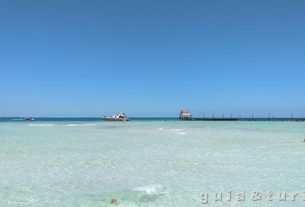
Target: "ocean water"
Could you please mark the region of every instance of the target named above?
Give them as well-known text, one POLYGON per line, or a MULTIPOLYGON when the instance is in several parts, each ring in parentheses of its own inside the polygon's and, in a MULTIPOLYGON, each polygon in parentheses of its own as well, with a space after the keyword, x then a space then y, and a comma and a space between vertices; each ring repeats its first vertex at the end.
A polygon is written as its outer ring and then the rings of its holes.
POLYGON ((305 122, 187 122, 171 120, 167 121, 162 120, 146 121, 137 120, 124 123, 118 122, 102 122, 97 119, 79 120, 44 120, 29 122, 3 119, 0 123, 0 207, 106 207, 116 206, 125 207, 157 207, 238 206, 304 206, 305 176, 305 144, 301 141, 305 139, 305 122), (261 200, 252 199, 254 191, 261 195, 261 200), (222 201, 215 201, 215 193, 222 194, 222 201), (286 201, 280 201, 279 194, 287 193, 286 201), (272 201, 264 194, 269 191, 273 192, 272 201), (298 193, 292 202, 292 193, 298 193))

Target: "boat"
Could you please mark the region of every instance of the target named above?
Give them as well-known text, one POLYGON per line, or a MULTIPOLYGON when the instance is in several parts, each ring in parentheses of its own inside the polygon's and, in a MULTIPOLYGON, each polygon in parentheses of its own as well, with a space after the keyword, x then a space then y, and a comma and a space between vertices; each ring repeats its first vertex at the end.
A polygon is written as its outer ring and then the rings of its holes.
POLYGON ((104 116, 103 120, 106 121, 129 121, 128 117, 124 114, 126 113, 118 113, 118 114, 110 116, 104 116))
POLYGON ((32 117, 26 117, 22 120, 27 121, 34 121, 34 118, 32 117))

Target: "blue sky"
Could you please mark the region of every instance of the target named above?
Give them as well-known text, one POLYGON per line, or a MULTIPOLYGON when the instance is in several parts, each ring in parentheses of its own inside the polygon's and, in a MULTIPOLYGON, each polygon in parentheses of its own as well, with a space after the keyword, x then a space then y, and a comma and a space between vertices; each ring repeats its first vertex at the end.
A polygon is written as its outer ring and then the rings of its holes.
POLYGON ((251 116, 252 111, 256 116, 267 116, 269 112, 274 116, 290 116, 291 111, 297 116, 305 116, 305 1, 301 0, 169 0, 72 0, 26 0, 0 1, 0 116, 101 116, 121 111, 125 112, 131 116, 176 116, 181 108, 190 108, 197 116, 216 114, 251 116))

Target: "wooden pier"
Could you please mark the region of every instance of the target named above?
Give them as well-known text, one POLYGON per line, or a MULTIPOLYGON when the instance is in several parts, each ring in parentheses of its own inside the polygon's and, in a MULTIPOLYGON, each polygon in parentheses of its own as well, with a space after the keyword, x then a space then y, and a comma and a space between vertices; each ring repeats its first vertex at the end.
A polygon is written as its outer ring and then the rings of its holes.
POLYGON ((193 118, 189 120, 193 121, 239 121, 239 119, 237 118, 193 118))
POLYGON ((193 117, 191 111, 187 109, 182 109, 179 115, 179 119, 183 121, 285 121, 304 122, 305 120, 305 118, 295 118, 293 113, 291 113, 291 117, 277 117, 279 118, 272 117, 270 113, 269 112, 268 117, 261 117, 255 118, 253 112, 251 117, 249 117, 241 118, 241 115, 239 115, 237 119, 236 115, 235 118, 231 112, 230 117, 225 117, 225 115, 223 112, 222 116, 218 116, 216 117, 213 112, 213 115, 211 116, 205 116, 205 114, 204 113, 202 117, 193 117))
POLYGON ((288 121, 301 122, 305 122, 305 118, 220 118, 212 117, 210 118, 192 118, 184 120, 182 121, 288 121))

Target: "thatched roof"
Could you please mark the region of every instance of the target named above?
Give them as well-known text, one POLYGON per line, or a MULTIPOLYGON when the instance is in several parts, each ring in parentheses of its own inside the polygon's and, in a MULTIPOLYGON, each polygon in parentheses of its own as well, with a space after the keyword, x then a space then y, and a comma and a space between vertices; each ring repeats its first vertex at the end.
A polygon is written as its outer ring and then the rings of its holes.
POLYGON ((191 113, 191 111, 187 109, 183 109, 182 108, 181 113, 191 113))

